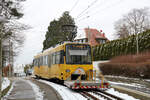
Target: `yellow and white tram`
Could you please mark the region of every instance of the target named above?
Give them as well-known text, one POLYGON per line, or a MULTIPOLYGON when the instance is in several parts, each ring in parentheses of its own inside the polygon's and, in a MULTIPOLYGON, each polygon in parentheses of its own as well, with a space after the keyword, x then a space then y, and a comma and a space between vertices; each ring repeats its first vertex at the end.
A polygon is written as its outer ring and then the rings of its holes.
POLYGON ((69 87, 73 89, 86 88, 108 88, 108 83, 104 82, 103 79, 101 81, 97 82, 93 77, 95 77, 96 73, 94 74, 92 62, 93 57, 92 56, 92 50, 90 44, 80 43, 67 42, 60 45, 55 46, 57 47, 50 48, 35 56, 34 59, 34 75, 37 77, 41 78, 57 80, 57 81, 64 82, 65 80, 65 84, 69 87))

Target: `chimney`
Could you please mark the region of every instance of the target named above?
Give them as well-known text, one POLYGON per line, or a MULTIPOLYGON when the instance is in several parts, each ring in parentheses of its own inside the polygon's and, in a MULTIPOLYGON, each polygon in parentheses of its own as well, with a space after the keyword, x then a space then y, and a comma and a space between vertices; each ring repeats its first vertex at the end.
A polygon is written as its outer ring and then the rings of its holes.
POLYGON ((102 37, 105 37, 105 33, 102 33, 102 37))
POLYGON ((100 30, 100 33, 102 33, 102 30, 100 30))

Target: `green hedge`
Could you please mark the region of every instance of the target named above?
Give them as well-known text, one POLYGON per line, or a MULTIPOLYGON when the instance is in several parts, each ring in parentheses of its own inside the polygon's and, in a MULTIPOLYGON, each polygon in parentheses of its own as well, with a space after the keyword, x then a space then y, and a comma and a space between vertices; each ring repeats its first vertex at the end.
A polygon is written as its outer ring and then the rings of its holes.
MULTIPOLYGON (((136 52, 136 37, 137 36, 133 35, 127 38, 121 39, 110 41, 104 44, 98 45, 94 47, 93 46, 93 50, 94 60, 106 60, 110 59, 115 56, 125 55, 130 54, 135 54, 136 52)), ((139 52, 141 52, 145 51, 150 50, 150 30, 148 30, 142 33, 138 34, 139 48, 139 52)))

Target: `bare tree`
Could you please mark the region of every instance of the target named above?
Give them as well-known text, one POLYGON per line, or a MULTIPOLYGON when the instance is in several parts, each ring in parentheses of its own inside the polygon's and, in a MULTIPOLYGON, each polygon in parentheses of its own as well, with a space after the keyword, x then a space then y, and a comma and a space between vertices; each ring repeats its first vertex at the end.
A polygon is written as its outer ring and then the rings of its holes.
POLYGON ((123 23, 125 22, 121 19, 119 20, 115 23, 115 28, 117 37, 122 38, 128 37, 130 34, 129 29, 128 31, 128 26, 125 24, 127 23, 123 23))
POLYGON ((5 25, 4 37, 2 38, 4 39, 3 42, 4 47, 5 47, 3 51, 5 52, 4 54, 4 58, 7 58, 5 59, 6 61, 10 60, 9 58, 10 54, 9 56, 10 51, 8 47, 8 46, 12 48, 11 51, 12 52, 11 56, 16 57, 17 57, 18 53, 19 55, 20 49, 23 45, 24 43, 25 37, 23 33, 23 31, 24 31, 30 28, 28 25, 25 25, 16 21, 12 21, 6 24, 5 25))
POLYGON ((22 33, 24 32, 21 32, 29 28, 28 26, 18 22, 17 20, 23 16, 23 13, 21 13, 21 7, 20 2, 24 1, 26 0, 0 0, 0 16, 2 16, 8 19, 9 21, 9 23, 0 23, 0 35, 2 34, 3 39, 2 37, 3 42, 2 46, 3 52, 3 57, 6 63, 7 59, 8 60, 10 51, 8 47, 10 47, 11 44, 13 48, 12 51, 13 52, 11 56, 13 56, 13 57, 17 55, 19 50, 18 48, 20 48, 22 46, 25 39, 24 40, 24 35, 22 33))
POLYGON ((140 9, 134 9, 130 11, 127 15, 123 16, 124 17, 115 23, 115 27, 116 33, 119 38, 123 38, 128 36, 132 34, 137 34, 147 30, 150 29, 150 22, 149 9, 147 8, 144 8, 140 9))

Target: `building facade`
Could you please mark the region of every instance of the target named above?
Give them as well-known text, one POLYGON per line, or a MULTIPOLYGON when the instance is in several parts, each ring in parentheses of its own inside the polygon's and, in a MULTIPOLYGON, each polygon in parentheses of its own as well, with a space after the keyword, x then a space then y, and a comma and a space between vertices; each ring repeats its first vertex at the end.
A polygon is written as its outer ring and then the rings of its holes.
POLYGON ((110 41, 105 37, 105 33, 102 32, 102 30, 98 31, 97 29, 89 28, 85 28, 82 34, 84 34, 85 37, 84 37, 77 39, 73 40, 76 42, 84 43, 88 43, 93 46, 94 46, 105 43, 108 41, 110 41))

